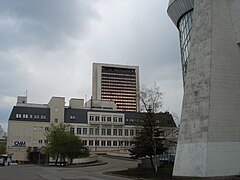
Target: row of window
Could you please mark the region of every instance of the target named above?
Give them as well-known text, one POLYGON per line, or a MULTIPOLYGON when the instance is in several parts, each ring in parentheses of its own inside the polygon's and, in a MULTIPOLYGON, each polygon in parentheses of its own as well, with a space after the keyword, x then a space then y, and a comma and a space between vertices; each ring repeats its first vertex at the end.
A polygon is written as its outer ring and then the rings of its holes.
POLYGON ((129 129, 112 129, 108 128, 110 129, 101 128, 101 130, 99 127, 95 128, 77 128, 72 127, 70 128, 70 132, 71 132, 78 135, 94 135, 111 136, 123 136, 123 132, 124 134, 124 136, 134 136, 136 133, 136 136, 139 132, 139 130, 129 129))
POLYGON ((136 87, 136 82, 126 82, 128 81, 124 82, 126 81, 123 82, 119 81, 105 80, 102 79, 102 86, 105 85, 105 86, 109 85, 117 87, 122 87, 123 86, 131 88, 132 87, 136 87))
POLYGON ((48 131, 49 129, 49 127, 45 127, 39 126, 40 127, 37 126, 33 126, 33 131, 44 131, 42 130, 48 131))
POLYGON ((136 77, 135 73, 133 74, 129 74, 123 73, 125 74, 121 73, 122 74, 117 73, 113 72, 115 73, 103 72, 102 71, 102 75, 110 76, 115 75, 113 76, 118 76, 123 77, 121 76, 128 77, 136 77))
POLYGON ((102 76, 102 81, 105 80, 106 82, 106 80, 111 82, 112 81, 127 82, 131 82, 135 83, 136 82, 136 78, 132 77, 134 78, 119 77, 115 77, 111 76, 111 77, 102 76))
POLYGON ((38 140, 33 140, 33 144, 38 144, 36 143, 41 144, 47 144, 49 142, 46 140, 40 140, 36 141, 38 140))
MULTIPOLYGON (((119 116, 112 116, 114 117, 108 116, 101 116, 101 121, 104 122, 118 122, 122 123, 123 121, 123 117, 119 116)), ((89 121, 98 121, 96 122, 100 121, 100 116, 98 115, 90 115, 89 117, 89 121)))
POLYGON ((83 144, 86 146, 104 146, 102 147, 106 146, 111 147, 109 146, 114 147, 125 147, 132 146, 132 141, 117 141, 101 140, 83 140, 83 144))
POLYGON ((36 115, 30 114, 24 114, 16 113, 15 117, 18 119, 40 119, 45 120, 46 119, 46 115, 45 115, 41 114, 43 115, 35 114, 36 115))

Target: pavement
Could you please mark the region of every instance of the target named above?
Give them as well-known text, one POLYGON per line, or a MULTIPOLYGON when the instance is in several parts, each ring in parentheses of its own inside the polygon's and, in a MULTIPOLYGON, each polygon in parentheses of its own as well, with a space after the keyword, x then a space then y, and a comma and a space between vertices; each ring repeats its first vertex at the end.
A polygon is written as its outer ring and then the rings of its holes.
POLYGON ((59 167, 46 166, 34 165, 20 165, 4 166, 0 167, 0 180, 16 180, 14 179, 21 180, 130 180, 126 177, 112 176, 108 174, 104 174, 107 172, 125 170, 129 168, 133 168, 137 166, 137 162, 120 159, 112 158, 103 156, 99 156, 99 161, 92 164, 86 164, 80 167, 79 166, 59 167))

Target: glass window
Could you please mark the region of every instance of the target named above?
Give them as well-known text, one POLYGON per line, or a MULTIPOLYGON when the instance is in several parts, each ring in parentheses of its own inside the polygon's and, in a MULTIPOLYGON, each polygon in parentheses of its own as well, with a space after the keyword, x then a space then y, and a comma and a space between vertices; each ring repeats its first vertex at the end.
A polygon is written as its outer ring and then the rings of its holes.
POLYGON ((102 129, 102 135, 106 135, 106 129, 102 129))
POLYGON ((101 142, 101 146, 106 146, 106 143, 103 139, 101 142))
POLYGON ((110 137, 111 133, 111 129, 107 129, 107 135, 109 135, 110 137))
POLYGON ((113 122, 117 122, 117 117, 113 117, 113 122))
POLYGON ((113 135, 116 136, 117 136, 117 129, 113 129, 113 135))
POLYGON ((87 128, 83 128, 83 135, 87 135, 87 128))
POLYGON ((95 135, 99 135, 99 127, 97 128, 95 128, 95 135))
POLYGON ((83 140, 84 147, 85 146, 87 146, 87 140, 83 140))
POLYGON ((132 128, 130 131, 130 136, 134 136, 134 130, 132 128))
POLYGON ((48 131, 49 129, 49 127, 45 127, 45 131, 48 131))
POLYGON ((106 117, 104 115, 102 118, 103 123, 104 122, 106 121, 106 117))
POLYGON ((89 146, 93 146, 93 140, 89 140, 89 146))
POLYGON ((183 80, 185 83, 185 76, 187 72, 187 64, 189 59, 190 43, 191 36, 192 22, 192 13, 193 11, 191 10, 182 17, 179 22, 178 26, 180 39, 181 56, 182 62, 182 66, 183 80))
POLYGON ((93 128, 89 128, 89 135, 93 135, 94 133, 94 129, 93 128))
POLYGON ((95 146, 99 146, 99 140, 95 140, 95 146))
POLYGON ((99 116, 95 116, 95 121, 99 121, 100 117, 99 116))
POLYGON ((111 141, 107 141, 107 146, 111 146, 111 141))
POLYGON ((90 116, 90 121, 94 121, 94 116, 90 116))
POLYGON ((118 133, 119 131, 118 135, 121 136, 122 136, 122 129, 118 129, 118 133))
POLYGON ((111 117, 107 117, 107 121, 110 122, 111 122, 111 117))
POLYGON ((119 117, 118 120, 119 122, 123 122, 122 117, 119 117))
POLYGON ((128 129, 125 129, 125 136, 126 136, 130 135, 127 133, 129 132, 128 129))
POLYGON ((77 128, 77 134, 81 134, 81 128, 77 128))
POLYGON ((43 140, 39 140, 39 144, 42 144, 43 142, 43 140))
POLYGON ((74 134, 74 127, 71 127, 70 130, 70 132, 74 134))
POLYGON ((76 116, 75 118, 75 115, 71 115, 70 118, 71 120, 75 120, 76 116))
POLYGON ((129 146, 129 141, 125 141, 125 146, 129 146))
POLYGON ((113 141, 113 146, 117 146, 117 141, 113 141))

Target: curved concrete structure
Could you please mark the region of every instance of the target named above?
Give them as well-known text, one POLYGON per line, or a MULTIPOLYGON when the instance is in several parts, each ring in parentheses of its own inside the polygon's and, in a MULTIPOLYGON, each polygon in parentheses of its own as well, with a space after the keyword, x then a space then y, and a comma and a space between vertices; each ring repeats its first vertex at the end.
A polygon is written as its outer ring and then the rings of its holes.
MULTIPOLYGON (((186 64, 184 76, 184 93, 180 129, 173 175, 184 177, 214 177, 218 180, 221 176, 225 178, 240 174, 240 74, 240 0, 199 0, 195 1, 185 0, 170 0, 169 4, 168 13, 171 18, 180 31, 180 38, 181 50, 184 50, 185 44, 185 32, 189 32, 188 59, 183 61, 186 64), (182 30, 181 23, 182 19, 185 18, 185 14, 191 10, 190 5, 193 5, 192 18, 189 24, 186 19, 184 27, 190 24, 191 28, 187 31, 182 30)), ((183 52, 181 57, 186 57, 183 52)))

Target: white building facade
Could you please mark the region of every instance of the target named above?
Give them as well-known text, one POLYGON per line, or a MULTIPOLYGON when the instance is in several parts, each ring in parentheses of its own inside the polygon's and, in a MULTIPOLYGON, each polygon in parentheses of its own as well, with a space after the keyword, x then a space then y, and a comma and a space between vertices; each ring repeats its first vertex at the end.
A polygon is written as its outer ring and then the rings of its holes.
MULTIPOLYGON (((47 144, 45 133, 52 124, 58 125, 56 124, 65 123, 70 125, 70 131, 77 135, 90 150, 92 152, 113 152, 127 154, 133 142, 131 142, 141 128, 139 125, 138 125, 143 115, 142 113, 132 112, 123 112, 115 111, 113 104, 104 102, 103 105, 99 106, 99 102, 93 102, 94 107, 83 107, 83 99, 70 99, 69 106, 65 106, 65 97, 52 97, 48 104, 37 104, 27 103, 27 97, 18 97, 17 105, 13 107, 13 109, 9 118, 8 131, 7 150, 8 154, 13 154, 12 159, 20 161, 28 161, 28 151, 33 149, 38 150, 47 144)), ((158 117, 165 128, 176 129, 176 126, 172 117, 169 113, 158 113, 158 117)))
POLYGON ((184 84, 184 93, 180 129, 173 175, 185 177, 216 177, 216 179, 222 177, 227 178, 236 175, 240 173, 240 123, 239 119, 240 115, 240 0, 169 0, 168 14, 179 30, 184 84))

